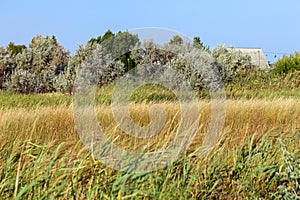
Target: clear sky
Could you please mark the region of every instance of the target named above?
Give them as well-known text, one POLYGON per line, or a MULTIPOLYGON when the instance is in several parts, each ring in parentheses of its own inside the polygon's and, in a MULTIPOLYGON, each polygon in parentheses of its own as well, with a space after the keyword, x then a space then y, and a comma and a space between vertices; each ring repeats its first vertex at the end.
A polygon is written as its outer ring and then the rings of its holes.
MULTIPOLYGON (((280 53, 290 54, 300 49, 300 0, 294 0, 250 0, 246 1, 238 0, 208 0, 204 1, 198 0, 187 0, 183 1, 171 0, 153 0, 149 1, 137 0, 120 1, 110 0, 103 1, 97 0, 50 0, 1 0, 0 7, 1 26, 0 31, 0 46, 6 46, 11 40, 17 44, 28 44, 34 35, 55 35, 60 43, 67 49, 74 53, 79 44, 85 44, 89 39, 103 34, 108 28, 114 32, 146 27, 158 27, 172 29, 182 33, 190 37, 199 36, 205 44, 214 47, 221 43, 228 46, 243 47, 261 47, 265 52, 280 53)), ((267 60, 273 60, 274 54, 267 53, 267 60)))

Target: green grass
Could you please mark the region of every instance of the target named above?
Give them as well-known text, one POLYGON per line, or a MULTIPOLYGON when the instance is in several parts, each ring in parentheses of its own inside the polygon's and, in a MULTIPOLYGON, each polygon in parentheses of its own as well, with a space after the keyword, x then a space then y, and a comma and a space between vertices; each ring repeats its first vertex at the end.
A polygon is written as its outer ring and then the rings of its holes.
POLYGON ((247 98, 245 99, 258 98, 272 99, 281 98, 300 98, 300 71, 283 76, 284 75, 277 75, 272 73, 254 72, 250 73, 242 74, 231 82, 232 83, 227 84, 226 89, 227 97, 233 99, 247 98))
MULTIPOLYGON (((57 107, 63 105, 69 106, 72 102, 72 96, 67 94, 54 93, 40 94, 17 94, 4 91, 0 91, 0 108, 4 109, 21 108, 27 108, 48 107, 46 106, 57 107)), ((176 101, 175 95, 170 91, 161 87, 154 86, 148 85, 150 86, 145 86, 140 88, 133 93, 131 97, 131 102, 139 103, 144 102, 172 101, 176 101)), ((97 105, 102 105, 102 104, 106 105, 110 104, 114 87, 112 86, 107 86, 97 89, 95 96, 95 101, 97 105)))
POLYGON ((2 109, 6 109, 27 108, 31 108, 52 106, 54 107, 62 105, 70 105, 72 101, 72 96, 68 95, 58 94, 55 93, 51 94, 17 94, 4 91, 0 91, 0 108, 2 109))
MULTIPOLYGON (((276 81, 268 82, 263 85, 259 82, 251 81, 252 82, 243 81, 239 84, 234 83, 226 85, 226 93, 227 99, 266 99, 291 98, 300 99, 300 87, 293 85, 286 84, 286 86, 282 80, 278 80, 278 86, 274 87, 276 81)), ((4 108, 8 109, 15 108, 35 108, 41 106, 50 106, 55 107, 63 105, 71 106, 72 100, 72 96, 70 95, 57 93, 41 94, 22 94, 24 95, 10 93, 5 91, 0 91, 0 108, 4 108)), ((172 102, 177 101, 177 99, 173 92, 163 87, 157 87, 157 85, 146 85, 135 91, 132 95, 130 101, 136 103, 141 103, 145 102, 149 103, 154 102, 163 102, 167 101, 172 102)), ((112 95, 114 88, 113 86, 104 86, 106 87, 98 88, 95 97, 95 101, 97 105, 109 105, 111 102, 112 95)), ((204 99, 209 99, 210 95, 208 91, 205 90, 200 92, 195 93, 199 100, 204 99)))
POLYGON ((84 150, 78 150, 78 144, 69 145, 62 143, 58 146, 53 144, 41 145, 35 144, 28 141, 17 142, 12 145, 2 145, 0 161, 1 165, 0 174, 1 179, 0 188, 1 199, 124 199, 247 199, 255 199, 259 198, 270 199, 296 199, 300 191, 299 185, 300 167, 299 142, 300 132, 292 132, 280 136, 269 133, 262 135, 253 135, 234 150, 228 151, 224 137, 213 152, 205 159, 198 158, 196 151, 181 157, 169 167, 151 173, 135 174, 118 172, 107 167, 91 157, 89 153, 84 150))

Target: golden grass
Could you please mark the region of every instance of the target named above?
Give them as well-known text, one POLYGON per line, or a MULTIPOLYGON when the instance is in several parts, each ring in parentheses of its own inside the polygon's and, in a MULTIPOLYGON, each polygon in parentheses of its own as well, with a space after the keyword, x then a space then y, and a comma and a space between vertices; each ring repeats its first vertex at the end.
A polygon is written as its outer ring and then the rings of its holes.
MULTIPOLYGON (((228 143, 233 146, 243 141, 250 135, 254 133, 263 133, 274 128, 278 132, 288 132, 300 129, 300 101, 296 99, 258 100, 227 100, 226 122, 222 132, 226 134, 228 143)), ((57 107, 40 107, 28 110, 23 108, 4 110, 0 110, 0 140, 9 143, 19 139, 21 141, 28 140, 41 144, 66 142, 72 144, 79 140, 76 133, 76 129, 74 124, 72 107, 62 106, 57 107)), ((179 124, 180 118, 180 107, 175 103, 162 103, 166 110, 168 115, 166 124, 162 131, 154 137, 146 139, 137 139, 129 136, 117 129, 117 125, 113 118, 112 112, 110 106, 103 105, 96 108, 100 125, 108 135, 112 136, 112 140, 125 148, 130 148, 132 150, 138 150, 141 146, 145 145, 150 147, 163 145, 172 140, 179 124)), ((206 101, 199 102, 201 110, 201 122, 195 139, 192 146, 196 147, 200 145, 204 134, 206 133, 210 117, 210 102, 206 101)), ((130 104, 130 114, 136 124, 145 125, 149 124, 149 117, 148 113, 149 109, 152 104, 130 104)))

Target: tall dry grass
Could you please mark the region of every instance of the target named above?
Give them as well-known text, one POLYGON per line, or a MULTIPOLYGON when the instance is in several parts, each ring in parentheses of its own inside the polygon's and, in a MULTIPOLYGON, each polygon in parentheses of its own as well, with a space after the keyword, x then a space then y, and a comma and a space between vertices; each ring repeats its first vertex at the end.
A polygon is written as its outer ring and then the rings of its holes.
MULTIPOLYGON (((222 132, 226 133, 231 144, 238 144, 252 134, 257 133, 261 134, 272 129, 276 130, 276 132, 289 132, 300 129, 300 113, 299 100, 295 99, 257 100, 227 100, 226 122, 222 132)), ((74 122, 72 106, 60 106, 58 107, 40 107, 28 110, 23 108, 4 110, 0 110, 0 133, 1 141, 6 141, 7 144, 17 140, 23 141, 28 140, 41 144, 45 144, 53 142, 63 142, 72 143, 78 139, 74 122)), ((99 124, 108 135, 113 134, 120 139, 114 141, 126 142, 122 145, 129 147, 128 142, 137 142, 137 144, 146 143, 151 143, 155 144, 166 139, 172 139, 180 121, 180 107, 175 103, 161 103, 167 112, 167 119, 166 124, 162 131, 153 138, 138 141, 134 138, 130 138, 121 131, 116 129, 118 125, 114 120, 110 106, 103 105, 96 108, 99 124)), ((206 133, 210 119, 210 107, 211 105, 209 101, 202 101, 199 103, 201 115, 199 127, 193 146, 200 145, 201 137, 206 133)), ((152 104, 131 104, 129 109, 132 118, 135 123, 141 125, 146 125, 150 122, 148 113, 152 104)))
MULTIPOLYGON (((182 156, 168 168, 145 174, 128 174, 116 171, 105 166, 91 156, 84 148, 77 135, 71 106, 39 107, 32 109, 0 109, 0 186, 0 199, 133 199, 214 199, 219 198, 223 199, 255 198, 274 198, 283 199, 294 198, 299 194, 300 160, 299 149, 300 145, 300 116, 299 99, 254 100, 228 100, 226 120, 222 135, 214 151, 207 157, 203 159, 197 156, 210 119, 210 104, 207 100, 199 102, 201 110, 201 122, 195 138, 187 154, 182 156)), ((168 117, 165 128, 155 137, 147 139, 138 139, 132 138, 117 129, 110 107, 104 105, 96 108, 99 123, 115 143, 130 151, 140 150, 142 145, 152 150, 162 147, 173 138, 179 123, 180 111, 177 103, 162 103, 168 112, 168 117)), ((149 123, 148 110, 152 104, 131 104, 130 109, 132 118, 137 124, 144 125, 149 123)))

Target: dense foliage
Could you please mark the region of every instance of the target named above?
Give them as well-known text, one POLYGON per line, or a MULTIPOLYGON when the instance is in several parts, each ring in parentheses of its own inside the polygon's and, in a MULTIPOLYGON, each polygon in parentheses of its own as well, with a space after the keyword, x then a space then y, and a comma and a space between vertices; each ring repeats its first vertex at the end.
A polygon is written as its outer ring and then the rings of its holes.
POLYGON ((6 89, 9 90, 21 93, 29 93, 33 92, 40 93, 56 91, 56 81, 61 72, 65 70, 68 65, 68 61, 70 57, 69 53, 60 45, 56 41, 55 37, 49 37, 35 36, 29 45, 29 48, 25 48, 21 51, 15 55, 14 53, 10 52, 8 53, 13 56, 10 57, 12 65, 7 71, 9 76, 6 76, 6 80, 5 85, 6 89))
MULTIPOLYGON (((138 35, 134 35, 128 32, 122 32, 114 33, 109 30, 103 35, 95 38, 91 38, 86 45, 80 45, 73 56, 58 43, 55 36, 49 37, 35 36, 27 48, 25 45, 16 45, 12 42, 5 48, 0 46, 0 89, 7 90, 19 93, 36 93, 55 92, 72 93, 74 83, 79 67, 83 67, 93 59, 93 65, 96 71, 97 77, 96 76, 98 86, 101 87, 110 83, 118 77, 133 69, 139 74, 151 74, 154 70, 173 69, 179 72, 190 82, 194 89, 198 91, 203 89, 205 84, 204 77, 212 78, 206 72, 213 69, 219 73, 222 79, 225 84, 236 82, 238 78, 257 71, 264 77, 273 74, 284 76, 289 73, 300 70, 300 54, 297 52, 289 56, 285 56, 277 62, 274 71, 268 72, 262 71, 251 63, 251 58, 237 50, 226 48, 222 45, 214 49, 211 49, 203 43, 199 37, 194 37, 191 43, 183 40, 179 35, 175 35, 169 42, 163 45, 159 45, 151 41, 140 41, 138 35), (98 60, 94 58, 103 54, 109 57, 105 65, 98 60), (192 64, 192 62, 200 59, 205 63, 192 64), (138 68, 143 65, 147 65, 147 68, 138 68), (203 66, 209 66, 210 69, 204 69, 203 66)), ((166 78, 169 74, 166 71, 166 78)))
POLYGON ((124 71, 126 72, 136 67, 136 63, 134 61, 131 57, 130 52, 138 43, 139 45, 139 39, 137 35, 134 35, 128 32, 118 32, 116 35, 109 30, 101 37, 100 35, 99 37, 90 39, 88 43, 91 47, 93 47, 97 48, 97 44, 101 44, 103 50, 105 54, 111 54, 113 60, 117 59, 121 61, 124 65, 124 71))
POLYGON ((239 74, 243 71, 247 71, 252 69, 254 67, 251 63, 251 58, 249 55, 245 55, 241 52, 237 50, 231 49, 226 48, 224 45, 220 45, 220 46, 213 50, 212 54, 218 66, 220 72, 225 82, 229 82, 233 79, 239 74))
POLYGON ((280 59, 276 62, 276 66, 275 71, 277 74, 286 74, 290 72, 299 71, 300 69, 300 54, 299 52, 295 52, 295 53, 288 56, 286 55, 282 56, 284 57, 280 59))

